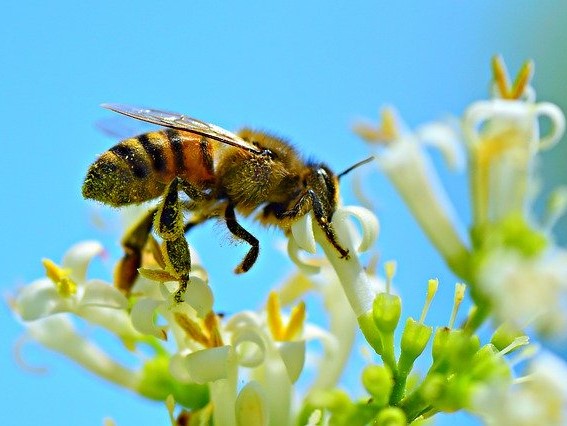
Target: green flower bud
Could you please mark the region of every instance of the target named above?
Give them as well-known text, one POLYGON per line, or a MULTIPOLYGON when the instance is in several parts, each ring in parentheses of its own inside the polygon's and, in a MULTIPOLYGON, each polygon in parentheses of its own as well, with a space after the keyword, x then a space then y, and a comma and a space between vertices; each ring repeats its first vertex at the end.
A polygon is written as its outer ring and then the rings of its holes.
POLYGON ((432 334, 433 328, 416 321, 411 317, 406 320, 406 325, 402 334, 401 343, 401 352, 400 359, 398 363, 398 370, 402 369, 402 363, 405 368, 408 364, 409 366, 408 374, 415 360, 424 350, 432 334))
POLYGON ((169 371, 169 356, 158 356, 145 363, 142 369, 142 377, 137 391, 142 395, 150 399, 164 401, 169 395, 173 395, 175 401, 184 407, 194 409, 203 407, 209 402, 209 395, 208 386, 194 383, 181 383, 174 378, 169 371))
POLYGON ((387 404, 389 400, 393 385, 393 376, 391 371, 386 365, 370 365, 365 368, 362 373, 362 383, 365 388, 372 397, 375 405, 379 406, 383 406, 387 404))
POLYGON ((380 412, 376 418, 375 423, 376 426, 407 426, 407 420, 404 412, 400 408, 396 407, 389 407, 380 411, 380 412))
POLYGON ((392 333, 397 327, 401 313, 401 300, 399 296, 386 293, 381 293, 376 296, 373 305, 373 318, 376 325, 382 333, 392 333))
POLYGON ((491 338, 491 342, 498 350, 502 350, 512 344, 516 338, 525 335, 522 331, 513 325, 509 323, 503 323, 498 327, 494 333, 491 338))

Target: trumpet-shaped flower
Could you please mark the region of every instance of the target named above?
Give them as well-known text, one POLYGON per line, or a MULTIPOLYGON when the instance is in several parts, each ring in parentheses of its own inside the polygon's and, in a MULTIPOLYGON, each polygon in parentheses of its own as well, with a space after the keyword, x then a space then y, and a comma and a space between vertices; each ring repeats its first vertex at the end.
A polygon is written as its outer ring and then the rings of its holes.
POLYGON ((424 151, 425 145, 432 145, 440 150, 450 166, 456 166, 462 163, 459 136, 451 126, 437 123, 425 126, 414 134, 403 129, 393 110, 385 109, 382 114, 381 128, 375 129, 366 125, 358 125, 355 130, 361 137, 371 143, 378 144, 381 149, 377 151, 376 156, 379 167, 389 178, 433 244, 453 268, 460 269, 467 254, 467 249, 459 233, 462 228, 452 205, 429 158, 424 151))
POLYGON ((503 382, 488 384, 479 388, 473 399, 475 410, 489 425, 508 426, 561 426, 567 423, 567 367, 564 362, 545 352, 532 361, 527 375, 515 383, 509 384, 503 382))
POLYGON ((540 332, 549 333, 557 333, 564 329, 567 324, 567 250, 556 249, 548 251, 540 256, 528 258, 516 251, 510 250, 498 250, 491 252, 480 270, 478 282, 484 294, 488 296, 499 319, 510 322, 521 328, 533 324, 540 332))

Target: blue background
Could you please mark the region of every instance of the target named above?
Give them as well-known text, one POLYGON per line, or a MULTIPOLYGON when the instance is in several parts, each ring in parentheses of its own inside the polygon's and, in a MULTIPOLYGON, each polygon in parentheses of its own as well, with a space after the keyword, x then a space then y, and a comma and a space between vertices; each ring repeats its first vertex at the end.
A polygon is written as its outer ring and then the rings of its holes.
MULTIPOLYGON (((355 119, 363 117, 374 119, 381 104, 394 104, 411 127, 449 114, 460 115, 470 102, 487 97, 490 75, 489 60, 494 53, 502 53, 513 74, 527 57, 536 60, 535 86, 540 99, 567 105, 566 9, 560 1, 518 1, 338 2, 308 1, 269 2, 125 1, 70 2, 66 1, 16 1, 4 8, 0 28, 0 109, 2 152, 0 157, 2 234, 0 281, 4 295, 43 274, 40 259, 47 256, 57 261, 71 244, 84 239, 101 239, 114 257, 118 255, 119 218, 115 211, 82 199, 79 191, 86 169, 96 156, 116 142, 101 133, 93 124, 112 115, 97 106, 103 102, 131 103, 182 112, 231 129, 247 124, 291 138, 301 151, 316 156, 338 171, 367 156, 367 149, 349 130, 355 119)), ((57 356, 35 346, 24 351, 30 363, 49 367, 48 374, 38 376, 25 371, 14 362, 13 347, 22 330, 3 304, 0 346, 0 419, 5 424, 100 425, 104 416, 114 417, 118 424, 168 424, 163 405, 146 401, 103 382, 57 356)), ((396 283, 404 298, 405 315, 419 316, 426 280, 437 275, 442 283, 429 319, 437 325, 448 321, 455 278, 447 271, 383 176, 374 171, 366 171, 365 191, 372 197, 383 228, 377 247, 382 259, 397 259, 399 267, 396 283)), ((222 226, 206 225, 189 236, 211 274, 217 309, 228 313, 261 305, 275 277, 283 277, 294 269, 291 262, 272 248, 282 238, 277 231, 257 229, 253 223, 245 222, 264 245, 259 261, 250 273, 236 278, 231 272, 246 249, 230 245, 222 226)), ((566 177, 566 144, 545 155, 546 190, 566 177)), ((469 218, 465 176, 452 176, 446 187, 465 221, 469 218)), ((443 418, 438 424, 466 424, 468 415, 443 418)), ((350 191, 351 177, 342 185, 345 202, 356 202, 350 191)), ((359 393, 355 367, 344 382, 359 393)), ((110 263, 100 263, 100 274, 110 276, 110 263)), ((564 220, 559 230, 563 243, 567 238, 564 220)), ((126 120, 125 127, 140 125, 126 120)))

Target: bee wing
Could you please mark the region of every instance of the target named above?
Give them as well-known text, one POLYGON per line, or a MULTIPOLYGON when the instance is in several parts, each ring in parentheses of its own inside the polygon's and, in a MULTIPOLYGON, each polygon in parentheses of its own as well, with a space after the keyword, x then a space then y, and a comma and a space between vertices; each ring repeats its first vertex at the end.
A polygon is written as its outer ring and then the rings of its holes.
POLYGON ((119 104, 101 104, 102 107, 121 114, 143 121, 196 134, 230 145, 256 153, 262 152, 258 148, 231 132, 215 125, 177 113, 159 110, 119 104))

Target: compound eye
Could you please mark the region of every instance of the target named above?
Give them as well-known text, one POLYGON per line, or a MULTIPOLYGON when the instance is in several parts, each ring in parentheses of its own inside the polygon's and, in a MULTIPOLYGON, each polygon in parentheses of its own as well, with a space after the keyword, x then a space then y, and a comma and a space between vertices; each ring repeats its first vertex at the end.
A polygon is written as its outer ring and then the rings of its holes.
POLYGON ((272 151, 268 149, 264 149, 262 152, 262 155, 267 157, 273 160, 274 159, 277 157, 276 154, 272 151))

